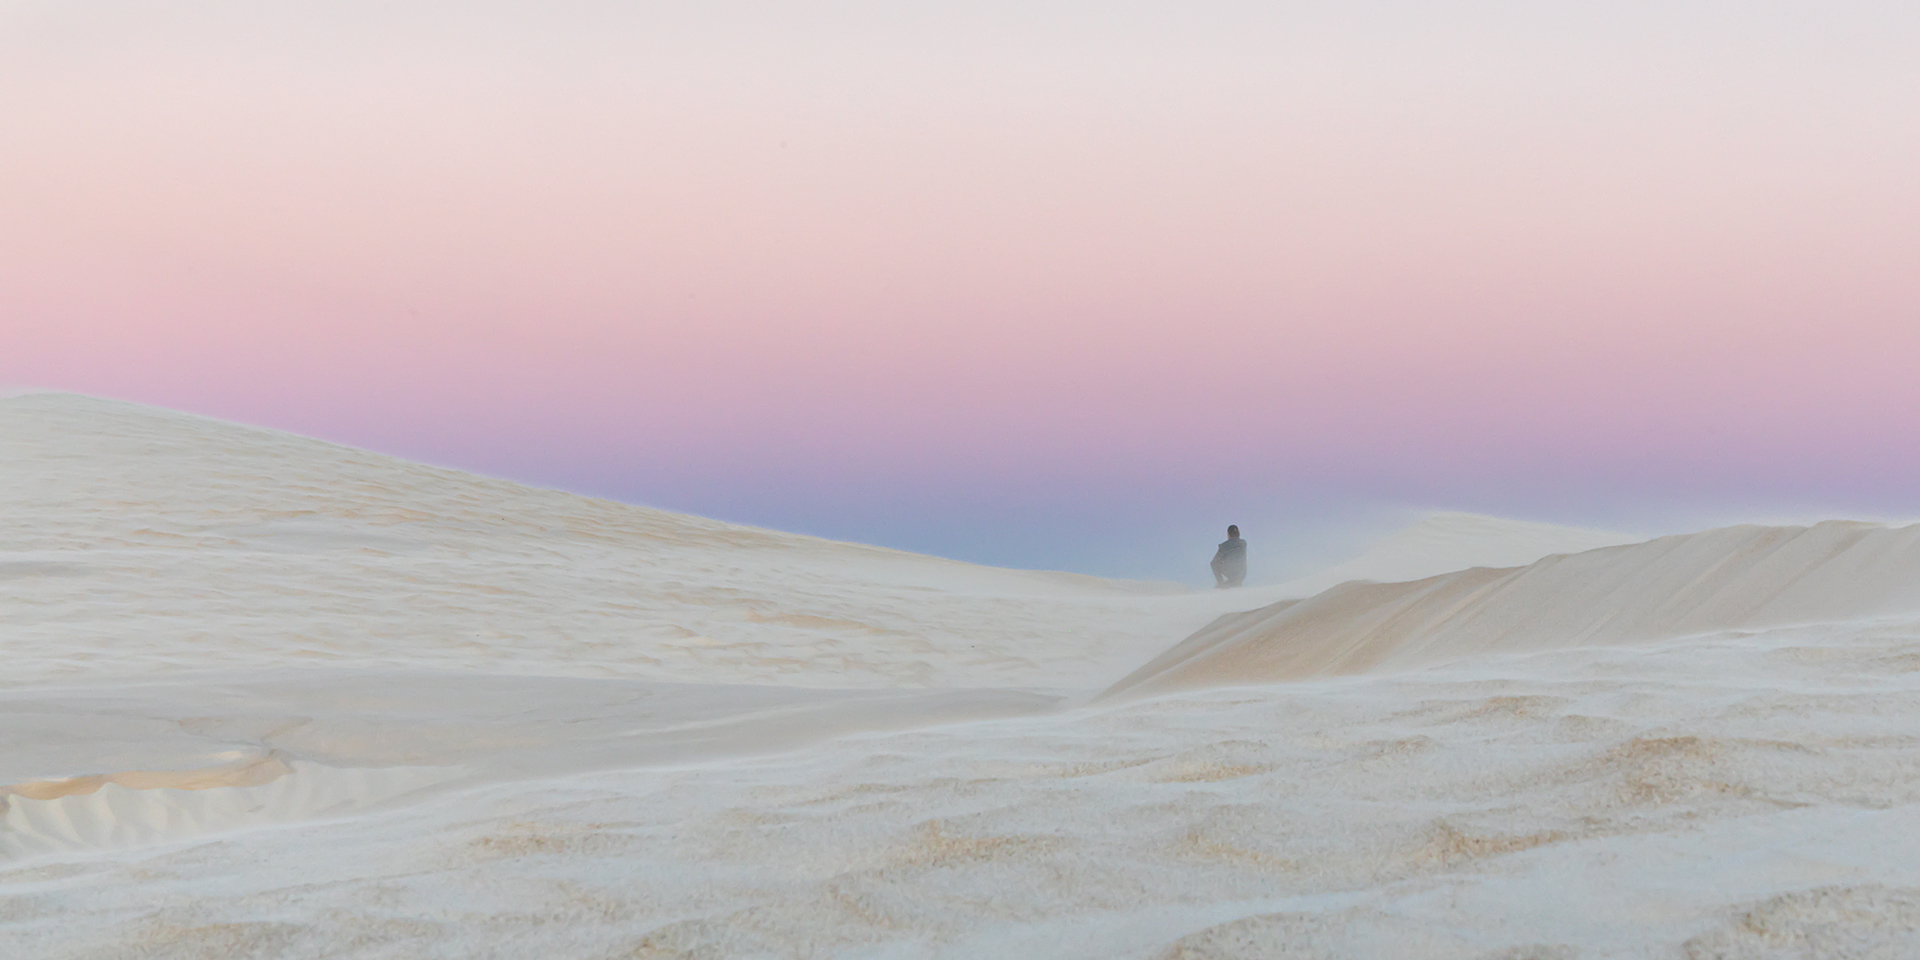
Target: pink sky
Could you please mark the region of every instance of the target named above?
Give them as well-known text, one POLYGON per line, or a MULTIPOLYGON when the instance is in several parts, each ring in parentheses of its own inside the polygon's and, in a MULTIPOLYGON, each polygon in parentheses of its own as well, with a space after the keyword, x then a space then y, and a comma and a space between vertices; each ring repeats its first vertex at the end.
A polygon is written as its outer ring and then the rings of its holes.
POLYGON ((1602 11, 1475 4, 1325 4, 1257 14, 1236 4, 979 4, 962 11, 833 4, 142 4, 0 3, 0 383, 116 396, 305 432, 398 454, 707 514, 1000 562, 1165 575, 1154 550, 1239 517, 1278 526, 1365 503, 1458 506, 1564 520, 1631 518, 1635 510, 1827 509, 1916 514, 1920 442, 1920 72, 1916 15, 1896 7, 1616 5, 1602 11), (1093 545, 1049 554, 1047 536, 1093 545))

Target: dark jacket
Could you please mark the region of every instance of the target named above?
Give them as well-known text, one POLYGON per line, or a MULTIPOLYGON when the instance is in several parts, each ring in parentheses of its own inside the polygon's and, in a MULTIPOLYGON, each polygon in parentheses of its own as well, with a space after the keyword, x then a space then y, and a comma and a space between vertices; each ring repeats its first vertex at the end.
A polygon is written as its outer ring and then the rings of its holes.
POLYGON ((1244 580, 1246 572, 1246 540, 1239 538, 1232 538, 1220 544, 1211 565, 1215 575, 1236 584, 1244 580))

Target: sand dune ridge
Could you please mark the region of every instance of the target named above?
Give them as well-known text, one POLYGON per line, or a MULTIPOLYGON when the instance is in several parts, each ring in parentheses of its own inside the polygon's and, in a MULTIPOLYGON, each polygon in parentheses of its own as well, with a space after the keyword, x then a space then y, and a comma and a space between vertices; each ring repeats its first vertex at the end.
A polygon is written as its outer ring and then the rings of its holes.
POLYGON ((1540 651, 1574 646, 1641 643, 1721 632, 1860 620, 1920 611, 1920 525, 1900 527, 1850 521, 1829 521, 1806 527, 1743 525, 1546 558, 1525 566, 1503 569, 1475 568, 1403 583, 1349 582, 1300 601, 1291 600, 1221 617, 1108 689, 1102 696, 1146 695, 1211 686, 1268 683, 1322 676, 1410 669, 1473 656, 1540 651))

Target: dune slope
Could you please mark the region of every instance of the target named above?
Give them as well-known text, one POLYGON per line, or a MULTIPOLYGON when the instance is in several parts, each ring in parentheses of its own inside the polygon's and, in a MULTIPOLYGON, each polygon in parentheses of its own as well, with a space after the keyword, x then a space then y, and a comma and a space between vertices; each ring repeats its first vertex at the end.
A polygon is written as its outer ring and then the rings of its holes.
POLYGON ((0 589, 7 604, 7 685, 104 676, 143 676, 189 669, 373 665, 681 682, 872 688, 1103 684, 1231 606, 1211 594, 1170 606, 1147 602, 1187 588, 1052 572, 1009 570, 732 524, 441 469, 302 437, 131 404, 64 394, 36 394, 0 401, 0 589))
POLYGON ((1646 538, 1620 533, 1451 511, 1432 513, 1370 547, 1353 559, 1259 592, 1280 598, 1303 598, 1351 581, 1404 582, 1475 567, 1521 567, 1547 556, 1638 542, 1646 538))
POLYGON ((1635 643, 1712 633, 1865 619, 1920 610, 1920 526, 1896 527, 1831 520, 1811 527, 1739 526, 1545 558, 1526 566, 1506 569, 1475 568, 1404 583, 1348 583, 1308 598, 1223 616, 1111 687, 1104 697, 1411 668, 1479 655, 1531 652, 1583 645, 1635 643))
POLYGON ((0 857, 157 843, 254 826, 363 812, 391 801, 483 782, 766 753, 862 732, 1056 710, 1060 698, 1023 687, 1096 688, 1227 608, 1230 598, 1169 585, 1000 568, 748 527, 435 468, 303 437, 131 404, 59 393, 0 400, 0 625, 0 857))
POLYGON ((1286 585, 1203 592, 984 567, 719 523, 434 469, 301 438, 87 398, 39 395, 0 404, 0 944, 40 960, 283 960, 287 958, 1022 957, 1146 960, 1291 956, 1393 958, 1920 956, 1920 651, 1914 531, 1859 524, 1725 530, 1617 547, 1608 535, 1456 515, 1432 518, 1325 576, 1367 580, 1287 603, 1286 585), (1165 650, 1122 693, 1172 693, 1087 705, 1081 698, 1165 650))

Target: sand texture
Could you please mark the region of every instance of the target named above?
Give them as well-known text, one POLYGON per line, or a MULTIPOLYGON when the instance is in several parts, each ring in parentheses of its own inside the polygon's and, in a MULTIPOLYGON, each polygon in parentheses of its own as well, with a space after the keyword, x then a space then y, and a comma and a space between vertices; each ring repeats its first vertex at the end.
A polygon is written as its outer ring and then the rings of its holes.
POLYGON ((1731 528, 1650 540, 1453 514, 1429 518, 1345 564, 1290 583, 1225 592, 998 569, 703 520, 431 468, 307 439, 107 401, 44 393, 0 401, 0 956, 67 958, 1470 958, 1477 959, 1920 957, 1920 529, 1857 523, 1731 528))

